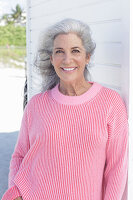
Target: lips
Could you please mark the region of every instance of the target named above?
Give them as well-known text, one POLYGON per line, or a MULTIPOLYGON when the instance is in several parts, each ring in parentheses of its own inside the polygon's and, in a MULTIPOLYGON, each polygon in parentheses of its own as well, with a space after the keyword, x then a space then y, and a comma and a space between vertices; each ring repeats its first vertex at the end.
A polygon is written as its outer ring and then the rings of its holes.
POLYGON ((78 67, 70 67, 72 68, 68 67, 70 68, 61 68, 65 71, 72 71, 76 69, 78 67))

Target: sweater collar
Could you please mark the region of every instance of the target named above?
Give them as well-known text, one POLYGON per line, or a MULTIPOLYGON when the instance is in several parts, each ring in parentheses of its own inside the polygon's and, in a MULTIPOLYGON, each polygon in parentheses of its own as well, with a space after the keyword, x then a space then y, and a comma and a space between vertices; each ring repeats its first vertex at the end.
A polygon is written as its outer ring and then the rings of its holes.
POLYGON ((84 103, 88 101, 89 101, 94 98, 101 89, 102 87, 101 85, 95 82, 88 82, 93 84, 92 85, 86 92, 79 96, 71 96, 65 95, 60 92, 58 86, 59 86, 59 82, 53 89, 49 90, 49 95, 59 103, 61 104, 70 105, 76 105, 84 103))

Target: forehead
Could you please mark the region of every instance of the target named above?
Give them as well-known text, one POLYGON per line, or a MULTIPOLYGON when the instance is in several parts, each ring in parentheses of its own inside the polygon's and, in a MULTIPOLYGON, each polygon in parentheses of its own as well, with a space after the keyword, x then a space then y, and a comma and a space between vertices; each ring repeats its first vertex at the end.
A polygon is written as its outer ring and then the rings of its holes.
POLYGON ((76 35, 78 34, 73 33, 69 33, 67 34, 60 34, 57 36, 56 37, 54 40, 54 47, 56 47, 60 45, 63 47, 64 46, 74 46, 72 45, 76 46, 74 45, 78 46, 77 45, 79 46, 83 46, 82 41, 79 36, 76 35))

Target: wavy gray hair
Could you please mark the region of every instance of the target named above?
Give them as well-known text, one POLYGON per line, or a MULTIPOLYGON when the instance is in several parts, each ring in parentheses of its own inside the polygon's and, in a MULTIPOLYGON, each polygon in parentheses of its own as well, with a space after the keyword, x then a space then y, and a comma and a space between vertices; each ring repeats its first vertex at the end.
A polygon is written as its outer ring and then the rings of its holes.
MULTIPOLYGON (((39 40, 38 48, 35 60, 34 65, 39 71, 42 77, 42 91, 45 91, 53 88, 60 80, 54 69, 53 65, 51 63, 50 58, 51 54, 52 56, 54 39, 55 39, 57 35, 62 34, 74 33, 78 35, 80 38, 86 51, 86 55, 88 54, 91 56, 94 52, 96 45, 94 41, 92 40, 91 35, 91 31, 88 25, 78 20, 72 19, 65 19, 61 21, 52 26, 51 25, 48 29, 41 33, 39 40)), ((85 66, 84 75, 87 81, 90 77, 88 66, 87 65, 85 66)))

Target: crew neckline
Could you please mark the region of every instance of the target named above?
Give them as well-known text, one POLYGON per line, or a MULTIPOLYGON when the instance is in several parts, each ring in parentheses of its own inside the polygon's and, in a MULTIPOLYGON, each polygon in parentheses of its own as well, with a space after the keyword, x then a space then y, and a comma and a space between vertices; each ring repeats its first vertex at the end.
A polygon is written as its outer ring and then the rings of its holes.
POLYGON ((92 85, 86 92, 78 96, 70 96, 62 94, 59 90, 59 82, 56 86, 50 90, 49 89, 49 93, 53 99, 55 99, 58 103, 68 105, 76 105, 84 103, 87 101, 89 101, 97 95, 97 94, 101 89, 103 87, 99 84, 95 82, 90 82, 90 81, 88 82, 92 84, 92 85))

